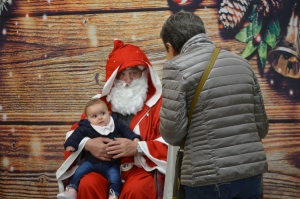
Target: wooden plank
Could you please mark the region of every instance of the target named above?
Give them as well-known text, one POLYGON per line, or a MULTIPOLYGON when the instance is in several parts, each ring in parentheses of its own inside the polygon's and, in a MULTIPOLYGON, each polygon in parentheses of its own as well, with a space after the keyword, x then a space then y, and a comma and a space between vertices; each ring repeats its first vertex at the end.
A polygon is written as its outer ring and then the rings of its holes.
POLYGON ((220 7, 217 1, 213 0, 204 0, 200 1, 194 0, 194 2, 184 5, 179 5, 175 3, 171 0, 145 0, 123 1, 117 0, 103 1, 97 1, 89 0, 84 2, 80 1, 70 1, 72 0, 59 1, 47 0, 49 1, 29 0, 20 0, 18 1, 12 1, 11 5, 7 4, 8 9, 9 11, 4 10, 2 15, 5 16, 21 15, 25 16, 27 14, 34 15, 53 14, 57 15, 78 12, 97 12, 101 13, 122 11, 120 12, 151 10, 153 11, 158 10, 172 10, 181 8, 184 9, 191 8, 195 9, 197 7, 220 7))
MULTIPOLYGON (((77 121, 83 109, 85 103, 94 95, 101 91, 105 78, 105 65, 108 54, 112 49, 114 37, 122 35, 125 43, 132 43, 140 46, 145 52, 161 78, 162 64, 166 61, 164 47, 159 36, 159 32, 163 23, 170 13, 166 11, 159 12, 123 13, 88 15, 55 16, 51 17, 45 22, 37 17, 30 18, 30 23, 23 18, 14 18, 6 24, 9 31, 0 50, 1 72, 0 85, 2 113, 6 121, 37 121, 36 114, 39 113, 39 121, 77 121), (83 18, 89 19, 86 27, 81 23, 83 18), (14 23, 18 22, 19 31, 17 34, 14 23), (88 33, 91 26, 95 34, 88 33), (50 29, 48 24, 54 24, 50 29), (44 29, 38 24, 43 24, 44 29)), ((300 115, 297 111, 300 105, 296 102, 299 98, 298 82, 281 78, 268 64, 264 70, 257 66, 257 57, 253 56, 250 61, 260 82, 269 119, 299 119, 300 115), (288 94, 292 88, 295 95, 288 94)), ((220 32, 217 25, 217 9, 206 8, 204 12, 200 9, 195 13, 201 15, 206 25, 207 33, 216 45, 241 55, 245 47, 245 44, 227 36, 224 43, 224 35, 231 35, 233 30, 224 30, 220 32)))
POLYGON ((299 183, 300 179, 300 162, 299 158, 300 152, 300 137, 299 133, 300 129, 299 123, 291 124, 285 124, 280 123, 276 124, 271 124, 269 133, 263 141, 269 165, 269 170, 264 176, 264 198, 277 199, 277 198, 284 199, 284 198, 295 199, 300 197, 300 187, 299 183))
POLYGON ((2 164, 0 164, 0 198, 4 199, 37 198, 54 198, 58 192, 58 186, 55 175, 56 170, 58 169, 63 162, 63 145, 65 137, 65 133, 70 129, 70 125, 60 126, 35 126, 13 125, 9 125, 1 127, 0 133, 1 137, 0 145, 1 155, 0 159, 2 164))
POLYGON ((93 48, 111 47, 112 41, 116 38, 129 41, 142 43, 145 42, 152 45, 161 44, 159 36, 159 32, 164 22, 170 13, 167 11, 161 11, 157 12, 125 13, 113 13, 105 14, 53 16, 49 16, 45 21, 40 17, 21 17, 13 18, 5 22, 3 27, 6 31, 6 35, 0 37, 2 45, 1 54, 2 64, 10 60, 8 57, 2 57, 2 53, 14 53, 12 58, 17 57, 20 59, 20 53, 24 54, 23 60, 27 60, 44 59, 44 56, 53 57, 65 55, 69 55, 75 51, 80 49, 93 48), (53 54, 47 54, 48 51, 59 51, 59 53, 64 50, 64 54, 57 54, 53 52, 53 54), (42 51, 37 56, 31 52, 35 50, 42 51), (70 52, 66 50, 74 50, 70 52))
POLYGON ((31 173, 52 172, 56 170, 63 161, 63 145, 65 138, 65 133, 70 130, 70 125, 37 126, 33 125, 1 125, 1 135, 0 148, 2 152, 1 160, 0 171, 8 173, 11 172, 15 173, 26 172, 31 173))
POLYGON ((44 199, 48 198, 51 199, 56 198, 56 194, 58 193, 58 186, 57 182, 55 178, 55 173, 50 173, 46 172, 40 173, 34 173, 30 172, 30 173, 25 172, 21 173, 8 173, 8 174, 0 172, 0 197, 3 199, 19 199, 26 198, 31 199, 35 198, 44 199))
MULTIPOLYGON (((155 12, 137 12, 119 13, 70 15, 56 16, 50 16, 45 19, 39 16, 29 17, 18 17, 12 18, 2 23, 3 27, 6 31, 5 36, 1 36, 0 40, 2 44, 0 53, 8 56, 1 56, 2 64, 10 60, 9 57, 16 58, 20 60, 29 60, 44 59, 44 56, 53 57, 72 54, 81 49, 85 49, 89 52, 91 47, 97 48, 106 47, 110 47, 113 39, 118 38, 135 43, 153 45, 162 44, 159 34, 164 21, 172 14, 168 11, 157 11, 155 12), (52 53, 48 55, 47 51, 59 51, 59 54, 52 53), (37 56, 32 52, 36 50, 40 51, 37 56), (24 56, 23 59, 19 56, 21 52, 24 56)), ((219 30, 218 15, 218 9, 208 8, 206 9, 198 9, 195 13, 199 15, 203 20, 208 34, 213 40, 216 45, 230 50, 236 53, 241 54, 246 44, 233 39, 238 30, 219 30), (235 41, 235 45, 232 45, 231 41, 235 41)))

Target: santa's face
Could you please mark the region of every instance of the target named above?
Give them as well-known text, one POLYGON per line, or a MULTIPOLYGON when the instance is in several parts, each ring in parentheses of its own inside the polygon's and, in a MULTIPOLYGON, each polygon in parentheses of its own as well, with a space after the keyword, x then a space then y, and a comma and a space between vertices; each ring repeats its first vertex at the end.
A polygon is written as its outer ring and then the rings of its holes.
POLYGON ((118 73, 117 78, 116 76, 117 80, 121 80, 128 84, 129 84, 134 80, 141 78, 142 76, 143 69, 138 67, 139 66, 134 66, 136 67, 130 67, 125 69, 118 73))
POLYGON ((115 80, 114 85, 109 95, 107 95, 107 101, 111 102, 113 112, 117 112, 123 115, 135 114, 142 109, 144 105, 144 101, 146 100, 148 87, 148 72, 146 69, 143 73, 140 69, 137 74, 133 73, 129 73, 126 69, 125 74, 120 76, 115 80), (137 77, 140 75, 139 79, 137 77))

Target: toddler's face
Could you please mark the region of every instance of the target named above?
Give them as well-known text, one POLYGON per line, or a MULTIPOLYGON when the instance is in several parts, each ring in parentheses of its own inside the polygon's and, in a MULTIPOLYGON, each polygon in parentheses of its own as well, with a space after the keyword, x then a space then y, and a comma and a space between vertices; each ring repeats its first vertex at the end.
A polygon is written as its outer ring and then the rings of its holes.
POLYGON ((87 109, 87 118, 92 125, 105 126, 106 126, 109 124, 110 120, 110 115, 106 105, 104 104, 96 104, 89 106, 87 109))

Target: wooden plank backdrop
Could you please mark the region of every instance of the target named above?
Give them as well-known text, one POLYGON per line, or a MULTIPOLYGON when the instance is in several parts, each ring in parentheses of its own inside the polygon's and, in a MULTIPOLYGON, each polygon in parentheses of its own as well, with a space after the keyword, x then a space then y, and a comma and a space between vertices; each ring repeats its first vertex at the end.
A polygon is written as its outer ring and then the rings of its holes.
MULTIPOLYGON (((108 54, 112 50, 114 38, 119 38, 126 43, 130 43, 140 46, 148 56, 154 68, 161 78, 162 66, 166 60, 164 47, 160 38, 159 33, 163 23, 172 14, 170 5, 171 1, 149 0, 76 1, 67 0, 59 1, 19 0, 8 6, 8 11, 3 10, 0 16, 0 69, 0 162, 0 198, 7 199, 32 198, 56 198, 58 188, 55 173, 63 161, 63 145, 65 134, 73 123, 78 121, 86 102, 94 95, 100 92, 105 82, 105 65, 108 54)), ((270 122, 270 130, 263 142, 269 163, 269 172, 264 175, 264 198, 268 199, 281 198, 300 198, 300 143, 300 115, 299 92, 300 84, 298 79, 288 79, 275 72, 267 62, 265 70, 258 66, 257 56, 253 55, 249 60, 259 80, 270 122)), ((193 11, 203 19, 208 35, 214 42, 216 46, 241 54, 245 48, 245 43, 237 42, 234 37, 238 30, 220 30, 218 22, 219 1, 203 0, 193 11)))

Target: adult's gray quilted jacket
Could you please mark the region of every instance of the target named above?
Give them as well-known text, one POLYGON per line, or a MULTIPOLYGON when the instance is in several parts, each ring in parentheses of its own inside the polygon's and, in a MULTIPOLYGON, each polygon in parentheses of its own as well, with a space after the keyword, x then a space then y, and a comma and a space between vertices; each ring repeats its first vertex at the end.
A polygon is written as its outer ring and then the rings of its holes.
POLYGON ((260 88, 256 77, 248 61, 233 53, 222 49, 215 63, 201 92, 194 110, 192 120, 189 129, 187 128, 188 118, 188 114, 193 96, 198 85, 200 79, 206 67, 215 47, 211 40, 204 34, 199 34, 187 41, 179 54, 164 64, 162 78, 163 94, 162 106, 160 114, 161 120, 160 127, 160 131, 165 141, 174 146, 179 146, 186 136, 185 149, 181 175, 182 179, 182 184, 193 187, 226 182, 249 177, 261 174, 267 171, 268 167, 264 150, 261 139, 265 137, 268 131, 268 121, 264 106, 260 88))

